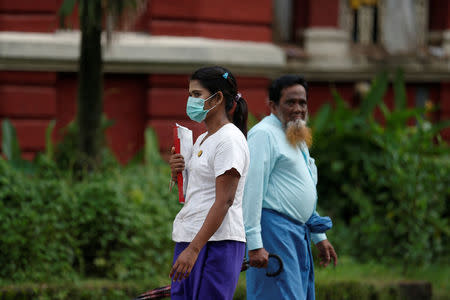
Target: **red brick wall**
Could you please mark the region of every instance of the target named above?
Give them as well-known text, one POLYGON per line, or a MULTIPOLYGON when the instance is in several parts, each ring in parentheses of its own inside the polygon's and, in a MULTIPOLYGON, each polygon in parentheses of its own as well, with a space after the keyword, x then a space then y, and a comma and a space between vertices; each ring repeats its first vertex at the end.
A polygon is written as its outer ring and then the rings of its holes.
POLYGON ((59 7, 59 2, 62 0, 41 0, 37 1, 23 0, 2 0, 0 3, 0 31, 11 31, 34 32, 52 32, 56 29, 58 24, 57 11, 59 7))
MULTIPOLYGON (((106 75, 104 86, 104 111, 108 119, 113 120, 115 124, 107 130, 107 142, 119 160, 123 163, 127 162, 144 144, 144 132, 146 124, 146 105, 145 101, 146 93, 146 86, 145 75, 106 75)), ((56 140, 61 139, 61 129, 74 119, 76 111, 77 83, 76 74, 60 74, 58 77, 57 92, 57 113, 56 140)))
POLYGON ((198 36, 212 38, 270 42, 272 38, 271 26, 272 20, 272 11, 271 0, 248 0, 244 1, 236 0, 221 1, 217 0, 173 0, 169 1, 163 0, 152 0, 150 3, 151 18, 149 22, 149 31, 154 35, 193 36, 198 36))
POLYGON ((344 99, 348 101, 350 106, 353 95, 353 83, 344 83, 336 84, 316 82, 310 82, 308 89, 308 109, 310 114, 316 113, 324 103, 333 102, 332 88, 336 88, 338 92, 342 97, 344 99))
POLYGON ((340 0, 309 0, 309 21, 308 23, 309 27, 338 27, 339 5, 340 0))
MULTIPOLYGON (((241 40, 270 42, 272 38, 271 24, 272 20, 272 0, 249 0, 245 1, 233 0, 224 1, 190 0, 153 0, 148 2, 148 7, 134 20, 135 24, 121 29, 148 32, 154 35, 189 36, 198 36, 212 38, 241 40)), ((1 0, 0 5, 0 31, 45 32, 53 32, 59 28, 59 19, 58 12, 63 0, 42 0, 38 1, 22 0, 1 0)), ((78 28, 78 9, 67 19, 66 26, 70 28, 78 28)))
POLYGON ((315 27, 329 27, 334 28, 338 27, 339 11, 339 0, 293 0, 293 37, 292 37, 294 41, 301 41, 301 35, 298 34, 306 28, 315 27))
POLYGON ((57 103, 56 94, 56 74, 52 72, 6 72, 0 72, 0 119, 8 118, 15 127, 23 153, 25 158, 32 158, 35 152, 41 150, 45 147, 45 132, 50 120, 55 118, 57 112, 56 107, 57 103))
MULTIPOLYGON (((33 158, 36 152, 45 150, 45 132, 51 120, 56 120, 56 126, 53 135, 55 141, 59 141, 62 137, 61 129, 74 119, 76 111, 77 82, 75 74, 58 74, 50 72, 0 72, 0 119, 9 118, 16 129, 21 148, 25 158, 33 158)), ((104 111, 108 118, 114 120, 114 125, 107 132, 107 142, 120 161, 124 163, 130 159, 144 144, 144 132, 146 124, 146 94, 147 84, 144 75, 107 75, 105 79, 104 100, 104 111)))

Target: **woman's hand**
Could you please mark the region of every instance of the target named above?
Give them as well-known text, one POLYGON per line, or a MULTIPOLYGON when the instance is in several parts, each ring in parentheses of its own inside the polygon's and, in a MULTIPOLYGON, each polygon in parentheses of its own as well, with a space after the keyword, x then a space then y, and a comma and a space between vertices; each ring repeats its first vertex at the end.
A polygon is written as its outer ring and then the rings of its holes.
POLYGON ((170 277, 175 281, 180 281, 186 278, 190 275, 192 269, 198 257, 199 251, 193 249, 193 248, 189 246, 181 252, 174 264, 170 272, 170 277))
POLYGON ((169 164, 171 169, 172 176, 172 180, 176 181, 177 177, 177 174, 185 169, 185 164, 183 156, 180 154, 175 153, 175 147, 172 147, 171 151, 171 155, 169 160, 169 164))

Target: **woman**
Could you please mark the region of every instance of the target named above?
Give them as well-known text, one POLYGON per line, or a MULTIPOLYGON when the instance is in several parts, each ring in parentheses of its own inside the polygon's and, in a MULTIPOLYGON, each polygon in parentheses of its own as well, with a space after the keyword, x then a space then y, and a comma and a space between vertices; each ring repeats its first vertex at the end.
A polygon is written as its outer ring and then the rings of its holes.
POLYGON ((235 78, 226 68, 216 66, 202 68, 193 73, 189 85, 189 97, 187 103, 187 114, 192 120, 205 123, 207 131, 199 136, 194 146, 187 166, 180 154, 174 154, 174 147, 169 161, 172 172, 172 178, 176 180, 176 174, 187 168, 188 182, 185 204, 176 217, 173 226, 172 240, 176 241, 173 266, 170 275, 172 279, 171 294, 172 299, 232 299, 237 284, 245 250, 245 233, 242 212, 242 196, 249 164, 249 153, 246 140, 247 128, 247 104, 238 92, 235 78))

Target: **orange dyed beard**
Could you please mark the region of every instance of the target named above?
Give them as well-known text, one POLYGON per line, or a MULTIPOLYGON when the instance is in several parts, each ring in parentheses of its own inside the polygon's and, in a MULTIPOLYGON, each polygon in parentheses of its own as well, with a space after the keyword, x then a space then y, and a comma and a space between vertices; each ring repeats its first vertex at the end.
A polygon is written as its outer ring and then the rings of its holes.
POLYGON ((287 123, 285 133, 286 131, 286 136, 288 141, 291 145, 295 147, 296 146, 301 142, 305 142, 309 149, 312 145, 312 141, 313 142, 311 129, 306 126, 306 122, 304 120, 298 119, 295 121, 291 121, 287 123))

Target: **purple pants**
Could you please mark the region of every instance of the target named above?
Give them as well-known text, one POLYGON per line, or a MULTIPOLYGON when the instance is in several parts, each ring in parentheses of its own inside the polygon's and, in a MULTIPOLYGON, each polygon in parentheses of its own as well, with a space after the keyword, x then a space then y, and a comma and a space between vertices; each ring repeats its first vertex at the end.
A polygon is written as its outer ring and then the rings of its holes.
MULTIPOLYGON (((245 242, 230 241, 219 241, 207 242, 200 252, 189 277, 179 282, 172 281, 171 286, 171 299, 186 299, 201 300, 205 299, 226 300, 232 300, 237 285, 242 264, 245 252, 245 242)), ((179 255, 190 243, 176 243, 175 247, 173 264, 179 255)))

